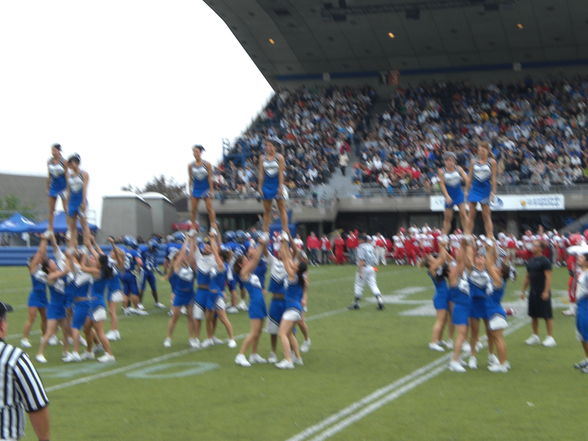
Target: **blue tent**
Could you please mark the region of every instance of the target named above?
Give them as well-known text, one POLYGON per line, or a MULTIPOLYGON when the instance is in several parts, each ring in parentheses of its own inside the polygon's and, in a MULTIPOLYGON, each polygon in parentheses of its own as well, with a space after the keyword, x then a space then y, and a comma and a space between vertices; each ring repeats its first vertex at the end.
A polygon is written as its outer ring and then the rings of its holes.
MULTIPOLYGON (((56 212, 54 219, 54 231, 57 233, 64 233, 68 231, 67 222, 67 218, 64 212, 56 212)), ((32 228, 28 230, 29 232, 42 233, 48 229, 48 221, 46 220, 36 224, 32 228)), ((97 225, 89 223, 89 229, 93 231, 97 230, 97 225)), ((81 230, 81 226, 78 220, 77 226, 78 230, 81 230)))
POLYGON ((0 233, 21 233, 30 231, 35 225, 35 223, 19 213, 16 213, 8 219, 0 223, 0 233))

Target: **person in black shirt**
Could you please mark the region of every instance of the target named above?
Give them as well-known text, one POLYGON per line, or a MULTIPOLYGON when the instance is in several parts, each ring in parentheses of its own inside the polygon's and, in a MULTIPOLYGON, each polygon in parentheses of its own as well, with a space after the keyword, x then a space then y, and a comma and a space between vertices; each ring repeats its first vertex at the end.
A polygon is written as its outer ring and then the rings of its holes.
POLYGON ((553 337, 553 317, 551 299, 551 291, 552 265, 550 260, 544 256, 544 249, 546 245, 540 241, 533 241, 533 257, 528 260, 527 265, 527 274, 523 285, 521 297, 525 299, 527 287, 529 288, 528 299, 528 314, 532 320, 532 330, 533 334, 525 341, 526 344, 533 345, 541 344, 546 347, 552 347, 556 345, 556 341, 553 337), (547 337, 541 342, 538 333, 539 323, 539 319, 544 319, 546 323, 547 337))

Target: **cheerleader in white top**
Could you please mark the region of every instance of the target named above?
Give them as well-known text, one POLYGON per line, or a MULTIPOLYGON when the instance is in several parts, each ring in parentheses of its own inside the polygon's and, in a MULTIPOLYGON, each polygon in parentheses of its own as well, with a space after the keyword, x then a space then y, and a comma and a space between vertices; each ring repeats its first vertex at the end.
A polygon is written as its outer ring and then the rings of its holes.
POLYGON ((254 273, 262 256, 266 252, 269 235, 265 232, 260 239, 259 244, 252 255, 242 254, 236 258, 233 268, 233 274, 238 275, 248 292, 250 297, 250 302, 248 310, 250 321, 250 330, 244 341, 238 354, 235 359, 235 364, 245 367, 251 367, 252 364, 259 363, 265 363, 268 361, 258 354, 258 345, 265 319, 267 315, 267 311, 263 294, 263 288, 258 277, 254 273), (251 346, 251 353, 248 360, 245 355, 251 346))
POLYGON ((202 159, 202 152, 206 149, 201 145, 195 145, 193 148, 194 161, 188 165, 189 182, 191 186, 190 190, 191 196, 191 222, 194 229, 197 230, 199 226, 197 219, 198 213, 197 211, 200 199, 204 199, 209 219, 210 226, 218 229, 216 223, 216 214, 214 210, 212 202, 214 198, 214 186, 212 168, 210 163, 202 159))
POLYGON ((47 190, 48 192, 48 231, 53 231, 54 214, 57 200, 60 197, 65 211, 67 205, 66 196, 66 186, 67 188, 66 175, 67 167, 65 158, 62 155, 62 149, 60 144, 54 144, 51 148, 51 153, 52 155, 47 164, 48 170, 47 190))
POLYGON ((444 155, 444 167, 438 171, 438 175, 440 183, 440 187, 445 199, 445 206, 443 226, 443 234, 446 235, 450 233, 453 217, 454 207, 458 207, 462 229, 466 224, 467 219, 466 214, 463 187, 468 178, 465 172, 461 167, 457 165, 456 156, 453 152, 446 152, 444 155))
POLYGON ((581 361, 575 364, 575 368, 579 369, 584 373, 588 373, 588 246, 584 245, 578 254, 577 261, 579 272, 577 276, 576 289, 576 302, 577 306, 576 317, 576 326, 577 336, 584 350, 585 358, 581 361))
POLYGON ((477 156, 471 161, 466 188, 469 212, 469 219, 464 228, 466 236, 473 233, 476 214, 476 205, 479 203, 481 207, 486 236, 493 239, 493 226, 490 208, 490 203, 494 200, 496 192, 497 163, 491 156, 490 147, 487 142, 480 142, 478 149, 477 156))
POLYGON ((276 152, 276 147, 273 140, 265 140, 265 154, 259 158, 258 190, 263 200, 263 207, 264 211, 263 218, 263 231, 268 233, 271 217, 272 201, 276 200, 281 220, 282 230, 288 233, 288 219, 286 211, 286 204, 285 200, 287 197, 284 181, 285 173, 285 161, 283 156, 276 152))
POLYGON ((294 327, 298 324, 302 323, 304 309, 307 303, 307 290, 305 289, 307 282, 307 263, 301 260, 293 258, 289 245, 289 238, 287 234, 283 234, 282 241, 279 252, 287 274, 285 300, 285 310, 282 316, 279 329, 279 337, 283 347, 284 359, 276 364, 276 367, 283 369, 292 369, 296 365, 302 365, 303 363, 299 347, 293 331, 294 327))
POLYGON ((497 263, 497 257, 496 242, 487 239, 486 246, 486 269, 491 278, 493 290, 491 295, 486 298, 487 306, 486 306, 488 322, 488 347, 489 351, 488 364, 489 371, 494 372, 506 372, 510 369, 510 365, 507 359, 507 347, 503 332, 508 325, 506 318, 506 313, 501 304, 507 281, 510 277, 511 271, 510 267, 506 262, 502 262, 500 268, 497 263))
POLYGON ((78 154, 74 154, 68 160, 69 173, 67 179, 67 191, 68 207, 67 211, 68 233, 70 241, 68 246, 76 248, 78 244, 77 222, 79 221, 82 227, 84 236, 90 237, 86 216, 87 202, 87 194, 89 179, 89 174, 79 168, 81 159, 78 154))
POLYGON ((21 342, 21 346, 25 348, 30 348, 29 336, 31 328, 38 313, 41 318, 41 328, 43 335, 46 333, 46 313, 48 304, 46 291, 47 287, 47 276, 49 272, 49 260, 46 254, 49 234, 47 232, 43 234, 37 253, 30 259, 28 266, 29 273, 31 277, 32 289, 28 298, 28 313, 23 330, 21 342))

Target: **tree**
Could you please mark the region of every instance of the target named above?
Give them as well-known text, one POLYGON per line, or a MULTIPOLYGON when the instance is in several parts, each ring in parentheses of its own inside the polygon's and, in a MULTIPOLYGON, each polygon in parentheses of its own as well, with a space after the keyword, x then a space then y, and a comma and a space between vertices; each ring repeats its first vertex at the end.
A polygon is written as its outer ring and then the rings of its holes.
POLYGON ((7 195, 0 199, 0 219, 3 220, 13 215, 14 213, 18 212, 29 219, 34 220, 36 217, 32 206, 24 204, 22 202, 17 196, 11 195, 7 195))
POLYGON ((185 184, 178 183, 172 178, 167 178, 163 175, 155 177, 151 180, 142 188, 129 185, 122 187, 122 191, 131 191, 138 194, 141 194, 149 192, 156 192, 165 196, 173 202, 188 196, 185 184))

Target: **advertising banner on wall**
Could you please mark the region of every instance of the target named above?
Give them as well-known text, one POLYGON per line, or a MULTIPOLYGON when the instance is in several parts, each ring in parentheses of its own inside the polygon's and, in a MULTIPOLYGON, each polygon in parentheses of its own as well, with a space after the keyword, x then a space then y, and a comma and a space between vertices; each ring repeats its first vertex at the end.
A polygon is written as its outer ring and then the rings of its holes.
MULTIPOLYGON (((493 211, 524 211, 565 210, 565 197, 561 194, 538 194, 502 195, 498 194, 490 205, 493 211)), ((444 211, 445 207, 445 199, 442 195, 430 196, 430 209, 435 212, 444 211)))

